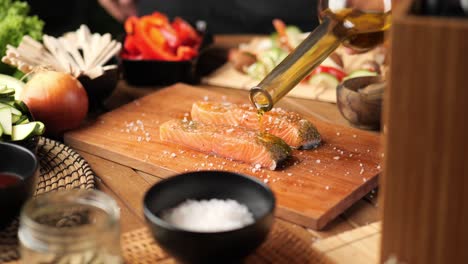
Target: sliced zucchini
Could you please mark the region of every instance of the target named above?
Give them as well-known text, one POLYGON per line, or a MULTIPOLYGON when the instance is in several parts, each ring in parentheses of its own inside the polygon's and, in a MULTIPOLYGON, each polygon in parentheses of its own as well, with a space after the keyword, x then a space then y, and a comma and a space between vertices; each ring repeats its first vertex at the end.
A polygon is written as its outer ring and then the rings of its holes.
POLYGON ((274 47, 279 47, 278 33, 276 32, 272 33, 270 36, 271 46, 274 47))
POLYGON ((15 100, 13 105, 14 105, 15 108, 21 111, 21 112, 26 114, 29 113, 29 109, 26 104, 22 101, 18 100, 15 100))
POLYGON ((288 54, 286 51, 278 47, 274 47, 261 53, 258 57, 259 62, 263 63, 265 67, 265 69, 267 73, 274 69, 288 54))
POLYGON ((5 97, 9 97, 13 96, 14 98, 15 90, 12 88, 3 87, 0 91, 0 97, 5 98, 5 97))
POLYGON ((344 80, 345 80, 358 77, 372 76, 376 76, 379 74, 377 73, 372 71, 364 70, 358 70, 351 72, 349 75, 344 78, 344 80))
POLYGON ((36 127, 34 133, 36 135, 42 135, 45 131, 45 126, 42 122, 38 121, 36 121, 32 123, 36 123, 36 127))
POLYGON ((25 83, 13 77, 7 75, 1 74, 0 75, 0 84, 4 85, 15 90, 15 99, 19 99, 23 90, 23 88, 25 85, 25 83))
POLYGON ((36 127, 38 126, 37 122, 30 122, 30 123, 12 126, 11 140, 14 141, 23 140, 35 134, 36 127))
POLYGON ((11 111, 9 107, 2 107, 4 108, 0 108, 0 125, 1 125, 3 129, 3 133, 7 135, 11 135, 12 131, 12 116, 11 111))
POLYGON ((254 79, 258 79, 256 80, 262 79, 265 75, 266 77, 267 72, 263 63, 259 62, 256 62, 249 66, 246 71, 248 75, 254 79))
POLYGON ((21 116, 22 115, 18 115, 12 114, 12 123, 15 124, 20 120, 21 116))
POLYGON ((21 91, 24 85, 22 82, 11 77, 0 74, 0 141, 16 141, 23 140, 35 135, 40 135, 44 133, 45 127, 42 122, 30 122, 31 115, 27 106, 24 102, 15 99, 15 92, 21 91), (11 85, 15 87, 10 87, 11 85))
POLYGON ((302 32, 298 27, 294 26, 287 26, 286 30, 286 34, 289 42, 291 46, 295 48, 296 47, 303 41, 302 32))
POLYGON ((11 114, 21 116, 22 114, 22 112, 9 104, 4 103, 0 103, 0 108, 10 108, 11 112, 11 114))
POLYGON ((15 122, 15 125, 28 123, 30 122, 28 118, 28 116, 24 115, 22 115, 19 120, 15 122))
POLYGON ((318 87, 322 87, 326 88, 335 89, 339 85, 339 81, 334 75, 326 73, 319 73, 314 75, 310 78, 309 83, 311 86, 318 87))
POLYGON ((5 97, 0 96, 0 102, 3 103, 7 104, 15 100, 14 95, 10 95, 8 96, 3 96, 5 97))

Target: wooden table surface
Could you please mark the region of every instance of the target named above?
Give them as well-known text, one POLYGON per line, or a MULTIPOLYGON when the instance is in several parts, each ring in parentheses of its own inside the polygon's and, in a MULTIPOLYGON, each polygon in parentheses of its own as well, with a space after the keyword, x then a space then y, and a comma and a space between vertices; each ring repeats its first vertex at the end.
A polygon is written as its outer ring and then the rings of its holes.
MULTIPOLYGON (((154 176, 123 165, 101 158, 90 153, 80 151, 81 155, 87 160, 98 178, 97 187, 112 196, 118 203, 121 209, 121 229, 122 233, 145 227, 142 205, 143 194, 153 184, 157 182, 171 172, 165 171, 158 171, 154 176)), ((374 190, 347 210, 324 229, 320 231, 314 231, 301 227, 297 228, 310 238, 311 243, 347 231, 373 223, 381 219, 377 201, 377 192, 374 190)), ((301 111, 333 123, 348 125, 339 112, 335 104, 326 103, 315 101, 285 97, 278 106, 287 106, 288 109, 301 111)), ((106 101, 105 106, 110 110, 154 91, 158 87, 132 87, 121 81, 111 97, 106 101)), ((249 36, 220 36, 215 39, 215 49, 223 50, 235 46, 241 41, 249 40, 249 36)), ((246 97, 248 92, 238 90, 200 85, 196 85, 201 89, 217 89, 228 95, 234 93, 244 93, 246 97)), ((217 58, 223 59, 223 54, 217 58)), ((277 218, 277 221, 284 221, 277 218)), ((284 223, 288 225, 294 224, 284 223)))

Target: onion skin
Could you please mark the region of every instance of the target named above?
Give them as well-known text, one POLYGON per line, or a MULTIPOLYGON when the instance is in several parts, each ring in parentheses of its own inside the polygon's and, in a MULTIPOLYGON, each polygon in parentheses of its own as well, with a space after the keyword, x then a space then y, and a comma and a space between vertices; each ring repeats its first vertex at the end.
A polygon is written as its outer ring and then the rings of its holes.
POLYGON ((74 77, 66 73, 51 71, 43 71, 35 74, 25 85, 21 98, 28 107, 35 120, 41 121, 45 124, 46 134, 57 136, 66 131, 79 127, 86 116, 88 111, 88 97, 86 92, 81 83, 74 77))

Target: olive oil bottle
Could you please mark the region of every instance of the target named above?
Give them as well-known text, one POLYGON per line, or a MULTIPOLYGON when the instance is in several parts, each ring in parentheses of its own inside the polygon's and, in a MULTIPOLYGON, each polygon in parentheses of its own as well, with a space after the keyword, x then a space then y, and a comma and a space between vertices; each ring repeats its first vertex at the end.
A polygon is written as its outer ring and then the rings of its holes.
POLYGON ((324 60, 342 43, 359 51, 364 51, 370 49, 383 42, 384 36, 384 32, 390 27, 391 21, 391 11, 389 10, 380 12, 366 11, 365 12, 355 8, 345 8, 338 11, 332 11, 329 7, 320 13, 322 22, 298 47, 275 68, 255 87, 250 90, 250 99, 259 111, 259 113, 270 110, 274 104, 290 91, 316 67, 324 60))

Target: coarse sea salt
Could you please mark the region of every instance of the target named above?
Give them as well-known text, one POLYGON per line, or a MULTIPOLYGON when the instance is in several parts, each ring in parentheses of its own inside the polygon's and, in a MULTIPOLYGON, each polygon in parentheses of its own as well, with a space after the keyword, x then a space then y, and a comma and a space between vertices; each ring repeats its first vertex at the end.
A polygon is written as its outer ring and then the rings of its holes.
POLYGON ((234 200, 230 199, 223 200, 219 199, 212 199, 208 200, 188 200, 171 209, 165 210, 161 215, 162 219, 172 225, 181 229, 197 232, 220 232, 238 229, 253 223, 254 219, 252 214, 245 205, 241 204, 234 200))

